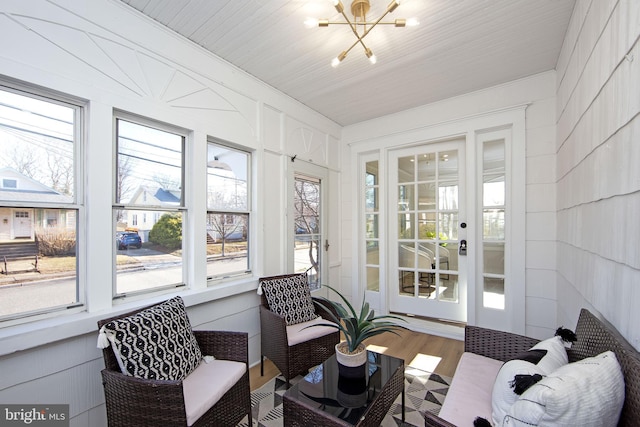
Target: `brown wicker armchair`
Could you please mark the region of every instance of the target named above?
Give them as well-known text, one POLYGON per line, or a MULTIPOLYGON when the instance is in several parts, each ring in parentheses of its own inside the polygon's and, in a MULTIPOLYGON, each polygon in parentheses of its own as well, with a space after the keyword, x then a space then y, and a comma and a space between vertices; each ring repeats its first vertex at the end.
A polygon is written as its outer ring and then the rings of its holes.
MULTIPOLYGON (((289 345, 286 322, 284 317, 271 311, 264 291, 261 296, 260 316, 261 330, 261 375, 264 375, 264 357, 270 359, 281 372, 289 385, 291 379, 298 375, 305 373, 312 367, 319 365, 335 353, 335 346, 340 340, 340 333, 336 330, 325 335, 294 345, 289 345)), ((295 276, 295 273, 277 276, 265 277, 259 279, 260 286, 264 288, 265 282, 295 276)), ((323 308, 313 299, 316 314, 324 319, 331 319, 323 308)))
MULTIPOLYGON (((111 346, 102 349, 106 368, 101 371, 105 395, 105 400, 109 426, 188 426, 183 391, 183 381, 155 380, 141 379, 123 374, 111 346)), ((248 366, 246 372, 214 405, 191 425, 195 426, 235 426, 247 415, 251 426, 252 420, 248 365, 248 334, 239 332, 211 331, 193 331, 203 355, 210 355, 218 359, 242 362, 248 366)), ((97 322, 99 328, 112 320, 123 318, 140 312, 141 309, 97 322)))

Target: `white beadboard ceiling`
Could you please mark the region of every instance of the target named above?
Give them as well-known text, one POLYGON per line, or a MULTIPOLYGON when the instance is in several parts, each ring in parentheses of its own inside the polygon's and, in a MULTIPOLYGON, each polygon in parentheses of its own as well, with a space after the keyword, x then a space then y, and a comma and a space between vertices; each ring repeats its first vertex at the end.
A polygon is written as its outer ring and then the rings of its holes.
MULTIPOLYGON (((302 24, 307 17, 343 20, 329 0, 121 0, 129 5, 238 67, 342 125, 348 125, 528 76, 555 68, 575 0, 404 0, 388 19, 417 17, 421 24, 417 27, 397 28, 390 26, 377 26, 363 39, 379 60, 374 66, 369 63, 361 46, 356 46, 338 68, 331 68, 330 61, 354 42, 355 37, 347 25, 308 29, 302 24)), ((370 0, 372 6, 367 20, 376 20, 383 12, 391 0, 370 0)), ((351 0, 343 0, 346 12, 350 15, 351 0)))

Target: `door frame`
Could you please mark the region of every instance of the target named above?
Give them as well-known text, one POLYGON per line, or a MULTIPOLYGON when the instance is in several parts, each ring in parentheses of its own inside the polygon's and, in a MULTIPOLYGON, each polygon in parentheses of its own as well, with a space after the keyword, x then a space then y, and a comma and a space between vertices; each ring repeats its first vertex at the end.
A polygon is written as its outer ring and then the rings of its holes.
POLYGON ((288 170, 287 179, 287 220, 286 224, 287 246, 287 255, 286 259, 287 271, 294 271, 295 266, 294 251, 295 232, 293 222, 295 217, 293 204, 295 187, 295 176, 298 174, 320 179, 320 217, 321 221, 320 228, 320 289, 312 291, 314 296, 322 296, 327 297, 328 293, 327 289, 324 285, 328 284, 329 265, 328 252, 325 248, 324 244, 328 239, 328 220, 327 215, 328 211, 327 206, 329 199, 329 172, 328 168, 301 160, 296 160, 288 170))
MULTIPOLYGON (((501 109, 448 120, 402 131, 380 127, 371 130, 370 136, 350 143, 352 170, 361 170, 362 156, 378 152, 381 174, 388 174, 388 151, 432 141, 436 142, 459 137, 466 137, 467 180, 477 177, 478 136, 483 133, 495 130, 509 130, 511 137, 511 146, 509 154, 510 170, 509 174, 512 216, 510 236, 513 250, 510 259, 509 274, 514 286, 505 303, 510 307, 490 322, 500 319, 499 329, 520 334, 525 334, 526 314, 526 292, 525 271, 526 243, 525 239, 526 161, 526 120, 525 111, 529 104, 520 104, 501 109)), ((352 281, 344 286, 352 287, 354 295, 363 295, 366 285, 362 272, 363 261, 361 247, 364 240, 363 212, 359 209, 349 216, 353 221, 350 246, 354 254, 359 254, 350 269, 351 277, 347 274, 343 279, 352 281)), ((468 277, 467 290, 467 325, 487 326, 487 320, 483 314, 484 309, 475 305, 479 291, 476 277, 468 277)), ((427 322, 421 322, 409 317, 410 326, 414 329, 459 339, 463 338, 463 330, 457 327, 427 322)), ((473 186, 467 182, 467 235, 476 236, 477 201, 473 186)), ((388 312, 389 308, 387 286, 388 268, 381 255, 380 278, 380 312, 388 312)), ((386 247, 389 223, 386 200, 381 203, 380 219, 381 223, 381 247, 386 247)), ((352 179, 351 190, 356 201, 363 197, 359 179, 352 179)), ((467 256, 468 271, 477 271, 475 256, 467 256)), ((469 253, 476 251, 476 237, 472 237, 469 253)), ((381 194, 387 193, 383 188, 381 194)))

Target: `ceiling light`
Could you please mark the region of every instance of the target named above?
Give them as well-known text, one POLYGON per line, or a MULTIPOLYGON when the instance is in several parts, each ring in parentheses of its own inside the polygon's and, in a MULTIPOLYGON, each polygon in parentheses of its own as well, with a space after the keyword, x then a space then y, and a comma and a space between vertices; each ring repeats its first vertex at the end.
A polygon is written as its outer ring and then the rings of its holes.
POLYGON ((344 16, 345 22, 339 21, 334 22, 327 19, 308 18, 305 22, 306 27, 327 27, 331 25, 349 25, 356 39, 350 47, 340 53, 337 57, 332 60, 331 65, 336 68, 344 59, 347 55, 357 44, 361 44, 367 57, 372 64, 375 64, 377 60, 371 49, 366 46, 363 40, 376 25, 394 25, 395 27, 402 28, 409 26, 415 26, 419 24, 418 20, 414 18, 409 19, 399 18, 391 22, 383 22, 382 19, 388 14, 394 12, 396 8, 400 5, 400 0, 393 0, 387 7, 384 13, 376 21, 367 21, 367 14, 370 9, 370 0, 352 0, 351 5, 351 12, 353 16, 353 20, 350 19, 345 12, 343 3, 339 0, 331 0, 337 12, 344 16))

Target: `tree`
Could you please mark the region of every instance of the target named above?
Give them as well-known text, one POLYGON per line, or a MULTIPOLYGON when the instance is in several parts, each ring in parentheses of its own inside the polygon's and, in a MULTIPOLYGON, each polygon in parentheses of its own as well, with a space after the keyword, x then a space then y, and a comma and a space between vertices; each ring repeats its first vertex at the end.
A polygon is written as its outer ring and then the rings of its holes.
POLYGON ((172 214, 166 213, 158 220, 149 233, 149 241, 153 243, 164 247, 169 250, 173 250, 181 248, 182 240, 182 217, 180 213, 172 214))
MULTIPOLYGON (((294 207, 294 220, 297 234, 315 234, 319 233, 319 225, 317 222, 319 218, 320 198, 320 184, 303 179, 296 178, 295 184, 294 207)), ((308 254, 310 263, 318 275, 318 262, 317 255, 319 251, 319 246, 314 248, 314 244, 319 245, 319 240, 309 237, 308 254)))
POLYGON ((243 226, 244 221, 236 221, 236 215, 218 214, 209 214, 209 223, 214 232, 221 237, 221 255, 225 257, 225 242, 231 235, 243 226))

